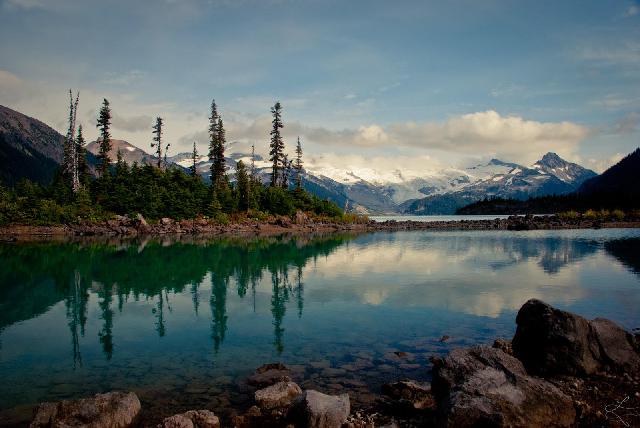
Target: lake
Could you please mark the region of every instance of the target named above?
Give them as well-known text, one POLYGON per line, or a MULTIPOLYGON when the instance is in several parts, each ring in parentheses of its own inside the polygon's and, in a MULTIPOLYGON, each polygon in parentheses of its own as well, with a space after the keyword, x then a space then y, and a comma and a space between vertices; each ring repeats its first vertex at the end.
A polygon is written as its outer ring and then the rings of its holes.
POLYGON ((480 343, 491 344, 496 337, 511 338, 515 330, 515 313, 526 300, 533 297, 590 318, 601 316, 614 320, 628 329, 640 327, 640 229, 605 229, 548 231, 404 232, 320 236, 192 241, 188 238, 136 241, 92 240, 63 243, 0 244, 0 425, 24 423, 36 402, 78 397, 110 390, 134 390, 141 398, 146 415, 166 415, 191 408, 219 410, 248 407, 248 389, 242 381, 260 365, 278 360, 288 365, 303 388, 316 388, 329 393, 348 391, 355 407, 372 401, 384 382, 403 377, 429 380, 429 356, 446 354, 452 348, 480 343), (408 357, 398 358, 395 351, 409 352, 408 357))

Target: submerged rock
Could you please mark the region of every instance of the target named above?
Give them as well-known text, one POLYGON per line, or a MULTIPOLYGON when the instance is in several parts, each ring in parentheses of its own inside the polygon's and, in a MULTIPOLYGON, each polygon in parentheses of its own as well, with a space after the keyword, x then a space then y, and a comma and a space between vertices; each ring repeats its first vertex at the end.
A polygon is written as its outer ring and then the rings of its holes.
POLYGON ((98 394, 92 397, 75 400, 65 400, 54 403, 47 402, 39 404, 30 428, 45 427, 71 427, 78 426, 93 428, 119 428, 129 427, 134 421, 141 409, 141 403, 134 392, 110 392, 103 394, 98 394))
POLYGON ((266 364, 256 369, 255 373, 247 379, 247 384, 260 388, 267 387, 279 382, 287 382, 291 381, 290 375, 290 371, 287 367, 280 363, 269 363, 271 364, 266 364))
POLYGON ((212 412, 208 410, 192 410, 184 413, 165 418, 162 423, 157 426, 157 428, 220 428, 220 422, 218 417, 212 412))
POLYGON ((409 380, 404 380, 388 384, 382 385, 382 392, 393 399, 410 403, 412 407, 419 410, 434 407, 435 403, 431 391, 431 386, 428 384, 421 384, 417 382, 409 380))
POLYGON ((296 384, 292 382, 280 382, 255 392, 255 400, 260 408, 263 410, 272 410, 286 408, 290 406, 302 393, 301 388, 296 384))
POLYGON ((307 390, 296 404, 294 411, 295 417, 301 425, 310 428, 339 428, 346 422, 350 412, 350 402, 348 393, 337 396, 327 395, 314 390, 307 390))
POLYGON ((498 349, 483 346, 453 350, 445 359, 437 361, 433 373, 433 390, 444 425, 452 427, 541 427, 567 427, 573 424, 575 417, 575 411, 571 400, 552 384, 544 380, 528 376, 520 361, 498 349))
POLYGON ((514 355, 521 360, 529 373, 544 376, 559 374, 574 375, 590 375, 603 370, 611 370, 619 372, 631 371, 635 372, 640 371, 640 359, 637 352, 635 338, 612 321, 601 319, 589 321, 578 315, 556 309, 541 301, 533 299, 525 303, 518 313, 516 320, 517 330, 512 342, 514 355))

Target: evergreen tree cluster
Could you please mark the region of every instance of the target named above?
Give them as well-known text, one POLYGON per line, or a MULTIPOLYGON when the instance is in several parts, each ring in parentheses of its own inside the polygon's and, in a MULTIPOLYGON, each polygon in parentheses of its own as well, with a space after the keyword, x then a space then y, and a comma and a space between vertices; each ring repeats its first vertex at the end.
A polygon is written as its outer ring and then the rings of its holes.
MULTIPOLYGON (((108 100, 104 99, 96 125, 100 130, 97 178, 92 179, 86 157, 85 142, 80 125, 76 137, 65 141, 65 153, 73 141, 74 152, 79 153, 75 167, 78 171, 79 185, 76 189, 70 179, 65 164, 49 186, 43 186, 24 180, 11 189, 0 186, 0 224, 68 224, 82 219, 94 221, 109 218, 114 214, 134 216, 139 213, 151 220, 167 217, 179 220, 203 217, 223 222, 237 216, 263 219, 270 215, 293 215, 299 210, 313 215, 341 219, 345 216, 338 206, 308 193, 302 187, 302 150, 300 140, 297 141, 295 164, 284 152, 284 141, 280 132, 283 127, 280 102, 272 107, 273 127, 271 134, 270 153, 273 164, 270 186, 264 185, 256 175, 253 158, 249 170, 242 160, 237 163, 234 181, 227 174, 224 154, 226 141, 224 126, 215 102, 212 102, 209 131, 210 142, 208 155, 211 161, 211 184, 207 185, 197 172, 197 147, 193 143, 192 164, 187 173, 175 165, 166 165, 166 155, 169 145, 164 145, 162 138, 163 121, 159 116, 153 129, 153 144, 158 159, 156 165, 126 164, 119 151, 115 165, 110 160, 111 142, 110 128, 112 115, 108 100), (292 189, 288 180, 295 170, 295 184, 292 189), (163 153, 165 161, 162 166, 163 153)), ((71 114, 76 113, 72 100, 71 114)), ((76 122, 72 117, 70 123, 76 122)))

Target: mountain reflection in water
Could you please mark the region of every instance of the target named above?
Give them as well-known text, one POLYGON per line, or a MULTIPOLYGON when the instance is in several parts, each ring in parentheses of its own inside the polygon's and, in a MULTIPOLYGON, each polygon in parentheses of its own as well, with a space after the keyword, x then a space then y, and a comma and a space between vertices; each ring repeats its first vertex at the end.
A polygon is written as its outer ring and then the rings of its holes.
POLYGON ((322 370, 360 367, 365 360, 374 366, 351 373, 355 381, 377 385, 385 379, 426 376, 429 355, 445 353, 453 346, 490 342, 496 337, 513 335, 515 311, 529 298, 538 298, 588 317, 604 316, 631 328, 640 326, 640 282, 640 230, 625 230, 517 232, 405 232, 309 237, 278 237, 249 239, 112 241, 82 240, 76 242, 0 244, 0 377, 6 380, 0 388, 0 410, 45 400, 75 397, 108 389, 134 389, 146 400, 208 379, 219 387, 222 378, 231 386, 258 365, 276 360, 303 367, 313 361, 317 371, 302 370, 308 383, 327 376, 322 370), (412 352, 416 360, 404 365, 386 356, 398 349, 412 352), (438 342, 443 333, 454 338, 446 343, 438 342))

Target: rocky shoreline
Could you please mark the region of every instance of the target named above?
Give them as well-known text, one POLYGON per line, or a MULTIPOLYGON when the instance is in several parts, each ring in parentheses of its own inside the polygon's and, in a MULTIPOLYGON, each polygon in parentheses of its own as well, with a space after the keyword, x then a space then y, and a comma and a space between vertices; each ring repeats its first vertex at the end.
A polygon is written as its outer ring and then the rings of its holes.
POLYGON ((10 225, 0 227, 0 241, 36 240, 41 239, 89 236, 118 236, 123 237, 177 235, 214 236, 270 236, 284 234, 302 234, 319 233, 429 230, 437 231, 456 230, 544 230, 606 228, 640 228, 640 219, 635 218, 617 221, 606 221, 587 219, 566 219, 555 215, 543 216, 512 216, 508 218, 488 220, 435 221, 431 222, 389 220, 384 222, 368 221, 348 223, 321 221, 315 221, 299 211, 293 218, 285 216, 274 217, 266 221, 247 221, 225 224, 221 224, 202 219, 176 221, 166 217, 152 224, 139 215, 135 218, 120 216, 101 222, 80 222, 75 224, 50 226, 10 225))
POLYGON ((640 331, 628 332, 609 320, 598 318, 590 321, 578 315, 556 309, 541 301, 533 299, 523 305, 516 318, 517 329, 512 341, 497 339, 492 347, 484 345, 453 349, 446 357, 432 359, 432 378, 431 384, 405 379, 384 385, 373 403, 365 408, 352 408, 349 393, 330 395, 312 389, 302 390, 290 369, 278 362, 259 367, 246 381, 253 399, 252 407, 218 416, 206 409, 192 410, 154 421, 140 417, 141 405, 135 393, 113 392, 78 400, 42 404, 36 409, 31 427, 89 426, 94 427, 121 427, 156 426, 160 428, 275 427, 358 428, 382 426, 391 427, 545 427, 640 426, 640 331))

